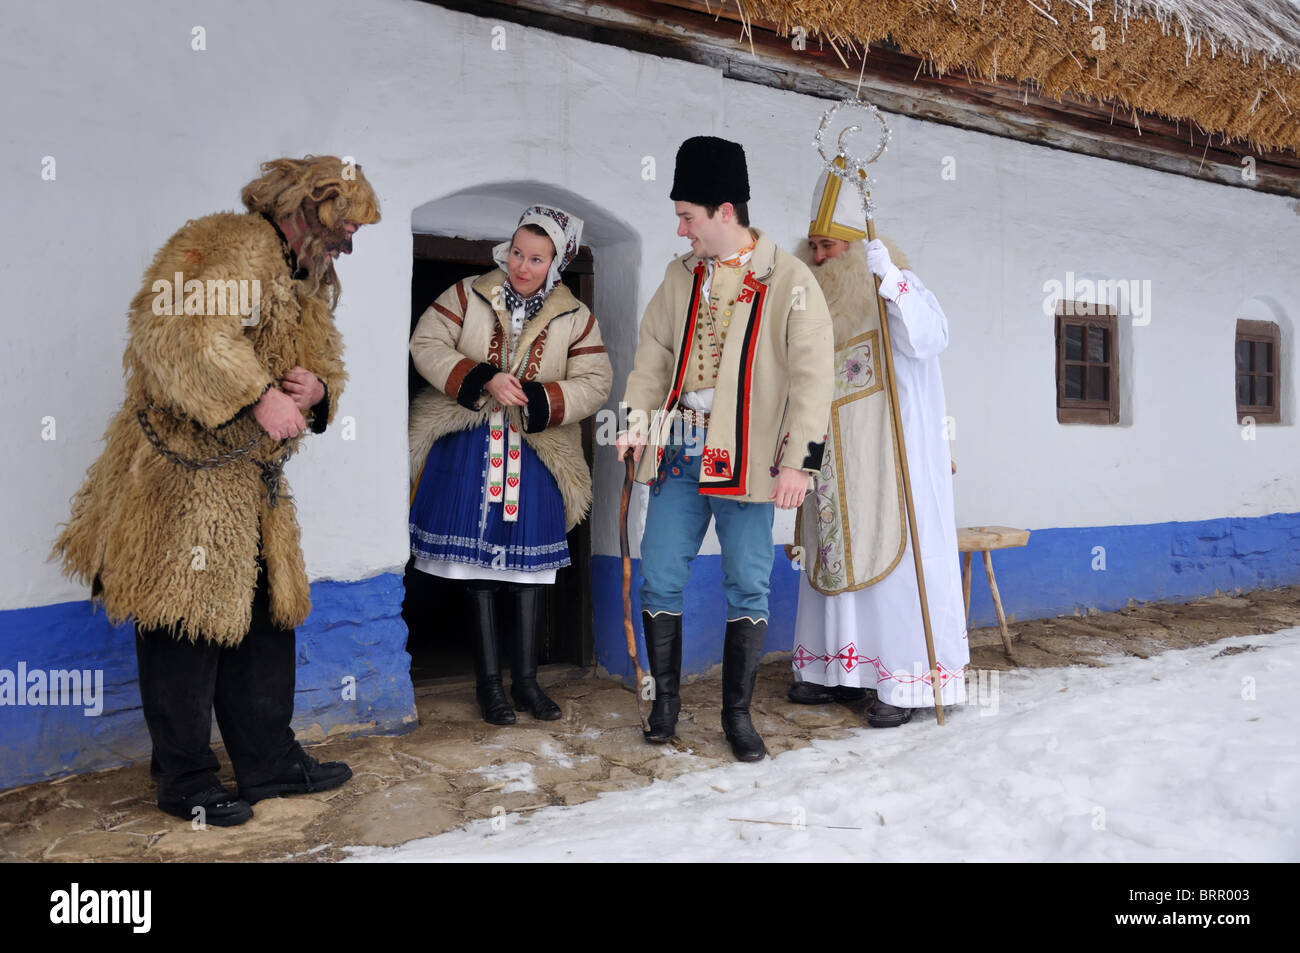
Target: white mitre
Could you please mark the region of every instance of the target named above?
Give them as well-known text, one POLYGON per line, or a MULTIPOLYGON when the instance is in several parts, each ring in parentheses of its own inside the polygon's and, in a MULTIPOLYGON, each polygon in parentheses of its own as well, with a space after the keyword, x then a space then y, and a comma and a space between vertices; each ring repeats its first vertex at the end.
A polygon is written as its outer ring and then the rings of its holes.
MULTIPOLYGON (((867 232, 866 218, 861 195, 857 189, 840 177, 827 170, 822 172, 813 193, 808 236, 824 236, 851 242, 866 238, 867 232)), ((845 165, 844 157, 835 158, 836 165, 843 169, 845 165)))

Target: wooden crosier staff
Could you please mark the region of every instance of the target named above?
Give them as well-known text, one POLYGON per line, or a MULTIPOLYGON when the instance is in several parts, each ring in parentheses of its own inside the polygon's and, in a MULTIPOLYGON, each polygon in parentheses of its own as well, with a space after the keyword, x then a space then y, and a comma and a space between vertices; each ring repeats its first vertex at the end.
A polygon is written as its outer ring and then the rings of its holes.
POLYGON ((627 652, 634 666, 635 680, 635 694, 638 713, 643 731, 649 730, 644 710, 642 695, 644 675, 638 659, 636 640, 633 624, 630 594, 631 576, 631 562, 629 537, 627 525, 631 493, 634 482, 635 465, 633 458, 633 451, 630 447, 623 456, 626 468, 620 506, 620 540, 622 563, 622 595, 627 652))
MULTIPOLYGON (((813 143, 831 173, 855 185, 862 197, 866 221, 868 242, 875 239, 873 219, 875 209, 870 190, 871 181, 863 167, 873 162, 885 151, 889 138, 889 131, 884 119, 874 105, 859 99, 848 99, 835 104, 823 116, 813 143), (831 119, 842 105, 867 110, 880 123, 882 130, 878 148, 872 156, 864 161, 847 156, 843 144, 845 136, 862 129, 858 126, 849 126, 842 130, 837 140, 843 160, 829 159, 823 149, 824 134, 831 119)), ((906 514, 912 549, 937 722, 944 726, 945 720, 941 698, 941 687, 934 646, 913 499, 907 453, 899 406, 886 304, 879 293, 881 278, 873 273, 873 281, 881 328, 881 345, 883 349, 892 428, 900 457, 906 514)))

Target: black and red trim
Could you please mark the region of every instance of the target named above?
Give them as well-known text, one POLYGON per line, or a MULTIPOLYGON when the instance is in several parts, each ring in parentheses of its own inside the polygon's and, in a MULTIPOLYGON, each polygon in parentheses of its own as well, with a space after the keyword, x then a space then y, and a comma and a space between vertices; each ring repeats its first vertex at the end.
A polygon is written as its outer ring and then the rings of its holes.
POLYGON ((751 408, 750 393, 763 308, 768 287, 748 272, 745 278, 744 285, 754 291, 753 302, 743 341, 740 365, 736 383, 736 398, 735 431, 732 444, 735 449, 731 479, 701 484, 699 492, 704 495, 745 495, 748 491, 747 483, 748 467, 748 439, 751 408))
POLYGON ((695 268, 692 289, 687 317, 682 338, 679 344, 679 358, 672 385, 667 396, 664 407, 664 415, 671 414, 674 409, 681 394, 689 364, 692 343, 696 330, 701 289, 705 271, 705 264, 701 260, 695 268))

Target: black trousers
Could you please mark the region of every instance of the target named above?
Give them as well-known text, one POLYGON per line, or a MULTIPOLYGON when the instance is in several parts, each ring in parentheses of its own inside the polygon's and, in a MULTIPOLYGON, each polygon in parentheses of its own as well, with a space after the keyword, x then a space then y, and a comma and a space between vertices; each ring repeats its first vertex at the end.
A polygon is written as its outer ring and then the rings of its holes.
POLYGON ((278 628, 271 620, 265 565, 260 564, 250 629, 238 647, 223 647, 203 638, 193 643, 166 630, 135 627, 139 681, 143 710, 153 746, 151 773, 159 785, 159 799, 185 798, 217 783, 218 763, 209 743, 213 710, 239 785, 244 787, 266 783, 294 764, 301 749, 290 726, 293 713, 296 669, 295 630, 278 628))

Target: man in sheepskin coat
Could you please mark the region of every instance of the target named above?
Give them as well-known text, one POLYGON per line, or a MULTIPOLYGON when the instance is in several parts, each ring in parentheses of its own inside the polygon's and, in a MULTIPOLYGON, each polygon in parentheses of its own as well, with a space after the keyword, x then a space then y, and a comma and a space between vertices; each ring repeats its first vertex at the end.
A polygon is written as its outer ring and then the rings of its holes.
POLYGON ((104 452, 90 468, 54 550, 66 572, 88 583, 113 622, 134 620, 143 712, 153 741, 152 773, 158 784, 158 807, 177 816, 228 827, 252 817, 251 804, 262 798, 338 786, 352 774, 345 764, 318 764, 301 749, 291 729, 296 658, 294 631, 310 611, 310 597, 292 496, 281 471, 307 428, 320 434, 334 415, 345 379, 341 339, 332 318, 340 288, 333 261, 351 251, 353 231, 380 218, 376 196, 358 166, 323 156, 269 161, 241 194, 247 213, 219 213, 187 222, 157 253, 130 308, 125 403, 107 427, 104 452), (241 790, 236 798, 219 784, 209 738, 213 707, 241 790))

